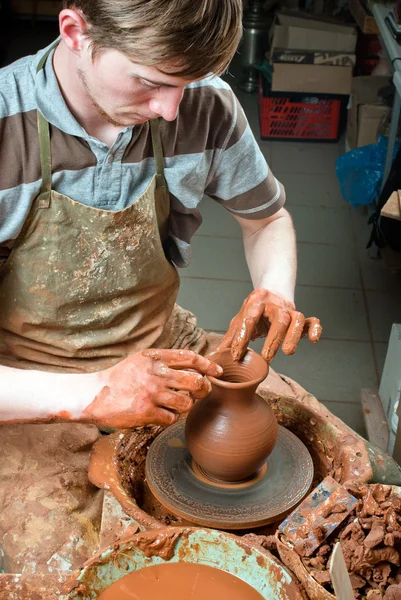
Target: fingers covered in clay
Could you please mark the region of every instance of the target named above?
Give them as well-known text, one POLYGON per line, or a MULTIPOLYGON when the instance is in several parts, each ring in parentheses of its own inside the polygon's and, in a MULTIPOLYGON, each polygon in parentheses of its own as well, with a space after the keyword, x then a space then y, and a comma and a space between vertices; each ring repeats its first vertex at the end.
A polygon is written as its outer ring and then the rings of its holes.
POLYGON ((163 363, 172 369, 192 369, 205 375, 215 376, 216 377, 221 375, 222 371, 221 367, 207 358, 189 350, 176 350, 154 349, 144 350, 142 355, 151 358, 155 361, 161 362, 163 363))
POLYGON ((208 379, 196 372, 171 369, 162 363, 154 365, 153 370, 154 374, 164 379, 166 387, 173 389, 181 390, 189 392, 196 398, 202 398, 207 396, 211 391, 211 385, 208 379))
POLYGON ((303 336, 305 337, 307 336, 311 342, 316 343, 320 338, 322 332, 322 328, 319 320, 315 317, 312 317, 305 319, 305 322, 303 332, 303 336))
POLYGON ((84 410, 81 420, 103 426, 118 428, 130 428, 145 425, 167 425, 173 423, 179 414, 189 411, 195 399, 206 397, 211 392, 211 384, 205 375, 218 376, 222 374, 222 368, 210 360, 190 351, 150 349, 130 356, 113 367, 98 374, 103 386, 100 392, 84 410))
POLYGON ((272 361, 286 335, 289 326, 291 321, 291 316, 289 311, 274 304, 268 303, 265 308, 264 316, 269 321, 270 325, 269 331, 262 351, 262 355, 269 364, 272 361))
MULTIPOLYGON (((180 413, 178 411, 174 411, 160 407, 161 408, 156 408, 148 415, 144 415, 143 422, 138 426, 145 425, 156 425, 167 426, 172 424, 176 422, 178 418, 180 413)), ((118 429, 124 429, 131 428, 136 426, 131 425, 121 424, 122 420, 120 416, 118 419, 116 418, 114 425, 108 425, 111 427, 118 429)))
POLYGON ((232 320, 228 330, 218 347, 219 350, 230 347, 234 360, 240 360, 244 355, 251 340, 261 337, 267 333, 262 355, 268 363, 272 361, 280 346, 285 354, 294 354, 301 337, 308 337, 310 341, 315 342, 319 340, 322 330, 319 319, 312 317, 305 319, 304 315, 295 309, 295 305, 291 302, 280 296, 263 289, 257 289, 252 292, 243 303, 240 311, 232 320))
POLYGON ((160 407, 164 408, 177 414, 189 412, 188 411, 192 408, 194 401, 192 397, 188 394, 175 392, 176 391, 169 391, 159 395, 157 401, 160 407))
POLYGON ((304 331, 304 327, 306 319, 303 314, 297 311, 291 311, 290 315, 291 319, 291 322, 289 326, 282 345, 282 350, 284 354, 288 355, 292 355, 295 351, 304 331))
POLYGON ((261 303, 250 304, 245 307, 238 326, 235 333, 231 347, 233 356, 235 360, 239 360, 244 354, 252 338, 258 323, 263 315, 264 309, 264 305, 261 303))

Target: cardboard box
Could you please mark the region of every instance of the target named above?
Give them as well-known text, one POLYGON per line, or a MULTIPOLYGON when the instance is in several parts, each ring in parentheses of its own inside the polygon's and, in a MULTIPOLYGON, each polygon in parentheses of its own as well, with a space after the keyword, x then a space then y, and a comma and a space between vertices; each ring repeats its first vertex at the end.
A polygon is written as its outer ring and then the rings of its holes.
POLYGON ((297 64, 273 63, 272 91, 295 92, 330 94, 340 94, 349 95, 351 91, 353 67, 324 66, 304 64, 297 64))
POLYGON ((321 20, 299 17, 278 13, 272 28, 271 43, 271 49, 285 49, 318 51, 348 53, 354 53, 356 44, 357 36, 355 28, 348 25, 335 24, 321 20))
POLYGON ((355 59, 356 32, 355 28, 325 21, 279 13, 271 30, 270 61, 273 67, 272 84, 272 91, 311 93, 332 94, 351 94, 352 72, 355 59))
POLYGON ((351 105, 348 112, 347 129, 346 137, 350 149, 354 149, 362 146, 376 143, 377 139, 377 133, 381 120, 387 111, 387 108, 378 96, 378 91, 388 83, 388 77, 363 76, 354 78, 352 88, 351 105))
POLYGON ((356 58, 355 54, 332 52, 303 52, 295 50, 289 50, 283 49, 281 50, 274 50, 272 57, 273 63, 307 64, 311 64, 329 66, 355 66, 356 62, 356 58))
POLYGON ((376 23, 374 16, 369 13, 360 0, 349 0, 349 7, 350 11, 359 27, 364 34, 370 34, 379 35, 379 29, 376 23))
POLYGON ((357 120, 358 118, 357 147, 361 147, 367 145, 377 143, 377 134, 379 126, 383 117, 387 111, 387 107, 380 105, 359 105, 357 120))

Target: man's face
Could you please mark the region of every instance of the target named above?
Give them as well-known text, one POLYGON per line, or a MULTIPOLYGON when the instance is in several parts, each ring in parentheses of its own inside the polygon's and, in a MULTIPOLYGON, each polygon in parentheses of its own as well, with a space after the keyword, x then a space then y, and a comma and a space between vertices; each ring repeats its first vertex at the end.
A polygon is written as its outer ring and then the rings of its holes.
MULTIPOLYGON (((151 119, 161 117, 168 121, 172 121, 176 118, 179 105, 182 99, 185 86, 189 84, 190 80, 174 76, 166 75, 155 67, 145 66, 134 62, 125 55, 115 50, 107 50, 100 53, 93 61, 88 47, 79 58, 77 70, 80 82, 85 92, 101 115, 115 126, 131 126, 141 124, 151 119)), ((167 67, 163 66, 163 71, 169 71, 167 67)), ((177 70, 172 66, 171 71, 177 70)))

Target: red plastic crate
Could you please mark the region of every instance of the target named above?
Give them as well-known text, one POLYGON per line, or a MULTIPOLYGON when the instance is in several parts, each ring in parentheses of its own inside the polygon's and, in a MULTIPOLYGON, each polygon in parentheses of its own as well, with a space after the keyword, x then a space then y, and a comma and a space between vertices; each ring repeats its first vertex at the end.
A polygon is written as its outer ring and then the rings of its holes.
POLYGON ((370 75, 379 63, 380 58, 375 56, 373 57, 365 57, 358 59, 356 65, 354 75, 357 76, 363 76, 370 75))
POLYGON ((322 140, 329 140, 334 141, 338 139, 342 100, 328 96, 315 96, 304 94, 281 94, 275 93, 270 96, 263 95, 263 88, 260 84, 259 97, 260 131, 262 139, 322 140))
POLYGON ((364 34, 359 31, 358 36, 355 52, 357 59, 370 56, 378 55, 382 48, 381 46, 380 39, 378 35, 368 34, 364 34))

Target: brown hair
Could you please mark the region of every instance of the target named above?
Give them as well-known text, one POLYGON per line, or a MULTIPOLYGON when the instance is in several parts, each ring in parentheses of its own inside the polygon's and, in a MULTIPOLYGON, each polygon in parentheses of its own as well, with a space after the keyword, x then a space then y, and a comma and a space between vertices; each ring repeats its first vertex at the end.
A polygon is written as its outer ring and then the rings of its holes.
POLYGON ((177 66, 177 70, 168 74, 197 79, 203 77, 210 73, 220 74, 226 70, 237 48, 242 32, 242 0, 63 0, 63 7, 81 10, 88 24, 88 35, 91 39, 94 59, 98 53, 107 48, 117 49, 139 63, 147 65, 168 65, 177 66))

